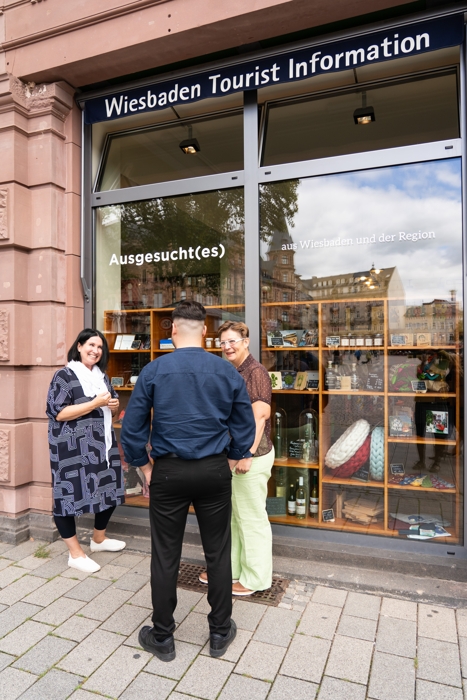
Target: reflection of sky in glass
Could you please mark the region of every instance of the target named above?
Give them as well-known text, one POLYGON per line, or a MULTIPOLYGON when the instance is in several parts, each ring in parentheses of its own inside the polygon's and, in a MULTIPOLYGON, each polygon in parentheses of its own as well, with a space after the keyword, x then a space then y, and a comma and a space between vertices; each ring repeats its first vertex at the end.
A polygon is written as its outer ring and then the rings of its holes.
MULTIPOLYGON (((435 298, 450 299, 450 290, 455 289, 460 302, 462 294, 461 196, 461 164, 459 158, 306 179, 300 181, 298 192, 298 210, 290 233, 298 248, 294 257, 295 271, 304 279, 365 271, 374 263, 376 268, 396 267, 404 287, 407 301, 412 303, 429 302, 435 298), (335 241, 340 238, 353 239, 353 246, 302 249, 303 241, 335 241), (434 232, 435 238, 414 241, 400 240, 400 232, 410 233, 419 232, 434 232), (357 244, 357 239, 375 237, 376 243, 357 244), (393 236, 393 241, 382 243, 377 240, 383 234, 393 236)), ((264 259, 268 246, 262 243, 262 254, 264 259)))

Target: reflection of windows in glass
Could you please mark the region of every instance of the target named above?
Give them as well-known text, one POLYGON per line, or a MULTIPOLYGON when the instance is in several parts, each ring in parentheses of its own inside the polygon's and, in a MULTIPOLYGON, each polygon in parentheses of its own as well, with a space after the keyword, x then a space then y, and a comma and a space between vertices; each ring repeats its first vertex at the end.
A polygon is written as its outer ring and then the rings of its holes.
POLYGON ((186 300, 187 296, 186 291, 184 290, 182 290, 180 294, 180 300, 182 301, 186 300))
POLYGON ((287 265, 288 263, 288 258, 287 256, 283 256, 282 259, 282 264, 287 265))
POLYGON ((208 305, 212 305, 213 303, 213 297, 209 295, 207 296, 206 297, 206 304, 208 305))
POLYGON ((283 273, 282 277, 282 281, 285 283, 289 282, 288 281, 288 275, 287 273, 283 273))
POLYGON ((241 112, 222 116, 168 124, 151 128, 145 128, 129 133, 111 135, 107 144, 103 169, 97 190, 104 191, 185 178, 201 176, 243 169, 243 117, 241 112), (201 151, 195 155, 185 155, 178 146, 180 142, 188 137, 188 128, 191 124, 193 137, 197 138, 201 151))
POLYGON ((393 147, 441 140, 459 137, 457 76, 453 71, 445 74, 366 88, 367 103, 375 109, 376 121, 366 126, 356 126, 353 119, 353 111, 361 106, 362 98, 361 89, 347 91, 336 95, 294 100, 270 105, 267 114, 267 123, 262 166, 393 147))
POLYGON ((286 323, 289 321, 289 316, 287 311, 284 311, 282 314, 282 321, 286 323))
POLYGON ((288 294, 287 292, 283 292, 283 302, 287 302, 288 300, 288 294))
POLYGON ((229 275, 226 280, 226 288, 229 290, 233 289, 232 288, 232 279, 229 275))

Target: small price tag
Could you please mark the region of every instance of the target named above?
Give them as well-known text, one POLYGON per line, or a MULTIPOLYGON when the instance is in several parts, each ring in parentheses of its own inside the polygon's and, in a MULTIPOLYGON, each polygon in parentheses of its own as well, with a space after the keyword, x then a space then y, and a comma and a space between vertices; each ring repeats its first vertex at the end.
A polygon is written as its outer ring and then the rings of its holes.
POLYGON ((310 390, 318 390, 319 388, 319 380, 317 379, 312 379, 307 381, 307 389, 310 390))
POLYGON ((326 338, 326 346, 331 347, 338 347, 340 344, 340 336, 329 336, 327 337, 326 338))
POLYGON ((404 464, 395 463, 390 465, 391 474, 396 475, 404 475, 405 473, 405 469, 404 464))
POLYGON ((427 391, 427 385, 425 380, 418 380, 414 381, 411 381, 412 390, 416 393, 426 393, 427 391))
POLYGON ((324 522, 334 522, 335 520, 334 513, 333 509, 327 509, 322 511, 322 518, 324 522))

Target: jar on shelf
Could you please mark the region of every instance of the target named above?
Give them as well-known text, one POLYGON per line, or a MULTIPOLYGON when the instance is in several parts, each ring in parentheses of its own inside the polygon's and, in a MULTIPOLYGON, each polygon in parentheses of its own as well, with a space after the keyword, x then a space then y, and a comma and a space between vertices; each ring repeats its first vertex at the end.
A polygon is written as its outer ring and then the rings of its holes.
POLYGON ((363 334, 361 333, 356 335, 356 346, 361 347, 363 347, 365 344, 365 338, 363 334))
POLYGON ((301 462, 307 464, 317 464, 319 460, 318 425, 318 416, 315 410, 309 408, 301 412, 299 418, 299 437, 302 443, 302 455, 301 462))
POLYGON ((287 461, 287 416, 285 410, 279 407, 276 407, 273 419, 273 441, 275 452, 275 461, 287 461))
POLYGON ((350 343, 349 336, 343 335, 341 338, 341 346, 344 347, 349 347, 350 343))
POLYGON ((355 347, 356 345, 356 340, 355 336, 351 333, 348 334, 349 342, 349 346, 351 347, 355 347))
POLYGON ((374 336, 374 346, 377 347, 382 347, 383 345, 383 334, 381 333, 376 333, 374 336))
POLYGON ((370 333, 365 336, 365 347, 373 347, 374 343, 374 336, 370 333))

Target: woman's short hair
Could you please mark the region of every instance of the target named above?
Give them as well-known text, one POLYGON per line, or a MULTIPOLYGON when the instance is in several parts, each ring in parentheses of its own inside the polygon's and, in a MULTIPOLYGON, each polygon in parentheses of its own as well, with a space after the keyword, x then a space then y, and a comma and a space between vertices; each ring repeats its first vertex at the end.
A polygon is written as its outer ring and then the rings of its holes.
POLYGON ((69 349, 67 358, 69 362, 73 360, 76 361, 81 361, 81 357, 78 349, 78 345, 84 345, 91 337, 99 337, 102 341, 102 355, 97 365, 103 372, 107 369, 109 358, 109 350, 107 341, 103 334, 99 330, 87 328, 80 332, 70 349, 69 349))
POLYGON ((249 328, 245 323, 241 322, 229 321, 225 321, 218 330, 218 337, 220 337, 222 333, 226 332, 230 330, 236 332, 243 338, 249 338, 249 328))

